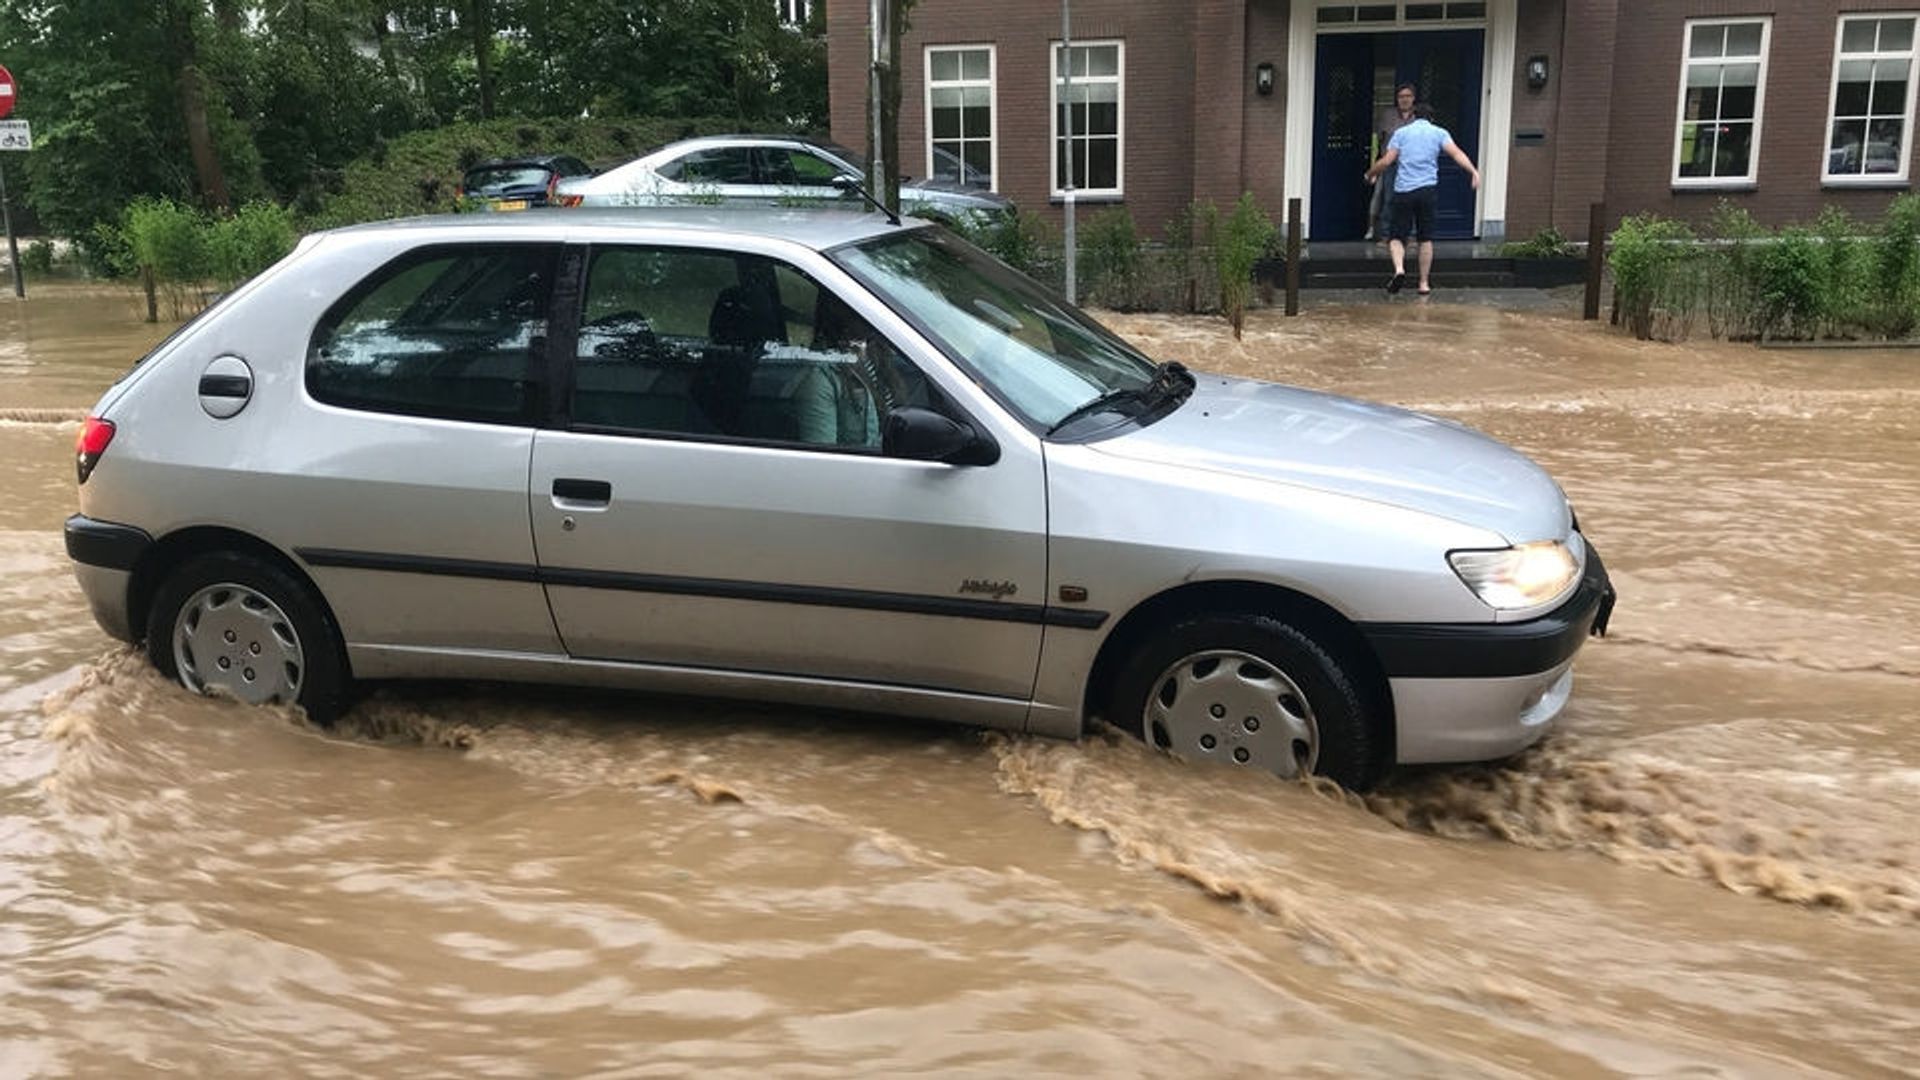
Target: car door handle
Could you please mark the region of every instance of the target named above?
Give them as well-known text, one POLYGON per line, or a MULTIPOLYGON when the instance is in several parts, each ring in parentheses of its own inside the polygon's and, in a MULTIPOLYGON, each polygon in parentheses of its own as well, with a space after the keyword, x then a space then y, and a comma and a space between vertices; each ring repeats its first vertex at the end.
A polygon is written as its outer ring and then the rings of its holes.
POLYGON ((606 481, 570 478, 556 478, 552 484, 552 495, 556 505, 571 504, 575 507, 588 506, 604 507, 611 502, 612 486, 606 481))

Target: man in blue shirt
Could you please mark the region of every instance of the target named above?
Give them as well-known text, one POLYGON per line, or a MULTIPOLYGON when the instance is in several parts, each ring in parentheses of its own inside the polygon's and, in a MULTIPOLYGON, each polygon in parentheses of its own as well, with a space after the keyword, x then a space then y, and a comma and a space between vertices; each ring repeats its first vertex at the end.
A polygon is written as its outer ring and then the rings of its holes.
POLYGON ((1405 243, 1411 232, 1418 235, 1419 295, 1431 292, 1429 276, 1433 257, 1432 231, 1437 200, 1438 158, 1443 151, 1469 174, 1473 189, 1479 188, 1481 177, 1474 165, 1445 129, 1432 123, 1432 109, 1424 103, 1415 107, 1414 120, 1393 133, 1386 152, 1366 171, 1366 180, 1372 185, 1383 171, 1397 165, 1389 230, 1390 250, 1394 271, 1386 289, 1395 294, 1404 286, 1405 243))

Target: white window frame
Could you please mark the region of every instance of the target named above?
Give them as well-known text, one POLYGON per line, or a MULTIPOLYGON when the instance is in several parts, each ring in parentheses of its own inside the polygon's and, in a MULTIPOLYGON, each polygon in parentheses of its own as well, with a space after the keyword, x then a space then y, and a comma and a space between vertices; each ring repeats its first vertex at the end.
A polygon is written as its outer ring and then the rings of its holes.
MULTIPOLYGON (((1116 148, 1115 185, 1110 188, 1075 187, 1075 198, 1116 199, 1123 197, 1126 150, 1126 66, 1124 39, 1074 39, 1071 44, 1075 49, 1111 46, 1116 49, 1116 76, 1102 76, 1097 79, 1076 77, 1075 84, 1092 81, 1113 82, 1116 86, 1116 148)), ((1051 195, 1061 199, 1066 195, 1059 172, 1058 146, 1062 135, 1059 129, 1062 43, 1058 38, 1049 41, 1050 64, 1048 157, 1051 195)), ((1076 132, 1075 138, 1084 137, 1084 133, 1076 132)))
POLYGON ((1673 145, 1670 183, 1677 188, 1744 188, 1757 186, 1762 143, 1771 38, 1772 15, 1752 15, 1733 17, 1689 19, 1684 23, 1680 55, 1681 60, 1674 126, 1668 133, 1673 145), (1695 64, 1725 64, 1730 61, 1725 57, 1695 60, 1690 56, 1692 36, 1697 27, 1741 25, 1758 22, 1762 27, 1755 98, 1751 152, 1746 175, 1736 176, 1683 177, 1680 172, 1682 161, 1680 131, 1687 122, 1685 115, 1689 69, 1695 64))
POLYGON ((814 0, 777 0, 779 19, 782 25, 798 28, 803 26, 811 16, 814 0))
MULTIPOLYGON (((925 48, 923 57, 926 148, 926 177, 934 176, 934 150, 933 97, 935 89, 976 87, 984 85, 988 92, 990 133, 989 137, 991 182, 988 190, 998 192, 1000 184, 999 149, 999 116, 997 102, 997 46, 988 44, 929 45, 925 48), (940 52, 973 52, 986 51, 988 58, 988 73, 985 81, 962 79, 936 82, 933 76, 933 55, 940 52)), ((963 133, 962 143, 967 141, 963 133)))
POLYGON ((1834 58, 1830 84, 1830 96, 1821 150, 1822 184, 1839 186, 1856 185, 1875 186, 1906 183, 1909 174, 1917 119, 1915 114, 1916 84, 1920 82, 1920 14, 1913 11, 1862 11, 1843 14, 1836 21, 1834 58), (1828 171, 1836 113, 1840 67, 1843 60, 1864 60, 1873 61, 1898 59, 1904 56, 1908 63, 1907 94, 1901 118, 1904 126, 1897 173, 1832 173, 1828 171), (1842 54, 1841 46, 1848 21, 1892 19, 1915 19, 1915 32, 1905 53, 1881 52, 1842 54))

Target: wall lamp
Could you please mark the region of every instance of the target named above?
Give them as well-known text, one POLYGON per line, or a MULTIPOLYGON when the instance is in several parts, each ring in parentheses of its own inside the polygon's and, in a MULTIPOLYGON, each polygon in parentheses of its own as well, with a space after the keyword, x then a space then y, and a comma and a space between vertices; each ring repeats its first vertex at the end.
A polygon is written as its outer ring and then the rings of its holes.
POLYGON ((1274 91, 1276 74, 1274 65, 1270 62, 1261 62, 1256 66, 1255 79, 1256 91, 1263 96, 1271 95, 1274 91))
POLYGON ((1533 55, 1527 59, 1525 67, 1525 74, 1527 86, 1531 89, 1538 90, 1545 86, 1548 80, 1549 62, 1547 55, 1533 55))

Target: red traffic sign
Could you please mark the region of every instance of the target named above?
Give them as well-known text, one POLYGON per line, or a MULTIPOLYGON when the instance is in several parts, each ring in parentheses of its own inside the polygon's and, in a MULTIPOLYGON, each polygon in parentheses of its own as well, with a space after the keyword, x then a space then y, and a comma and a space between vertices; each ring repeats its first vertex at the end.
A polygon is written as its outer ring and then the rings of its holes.
POLYGON ((11 75, 4 66, 0 66, 0 118, 4 118, 11 113, 15 103, 16 91, 16 85, 11 75))

